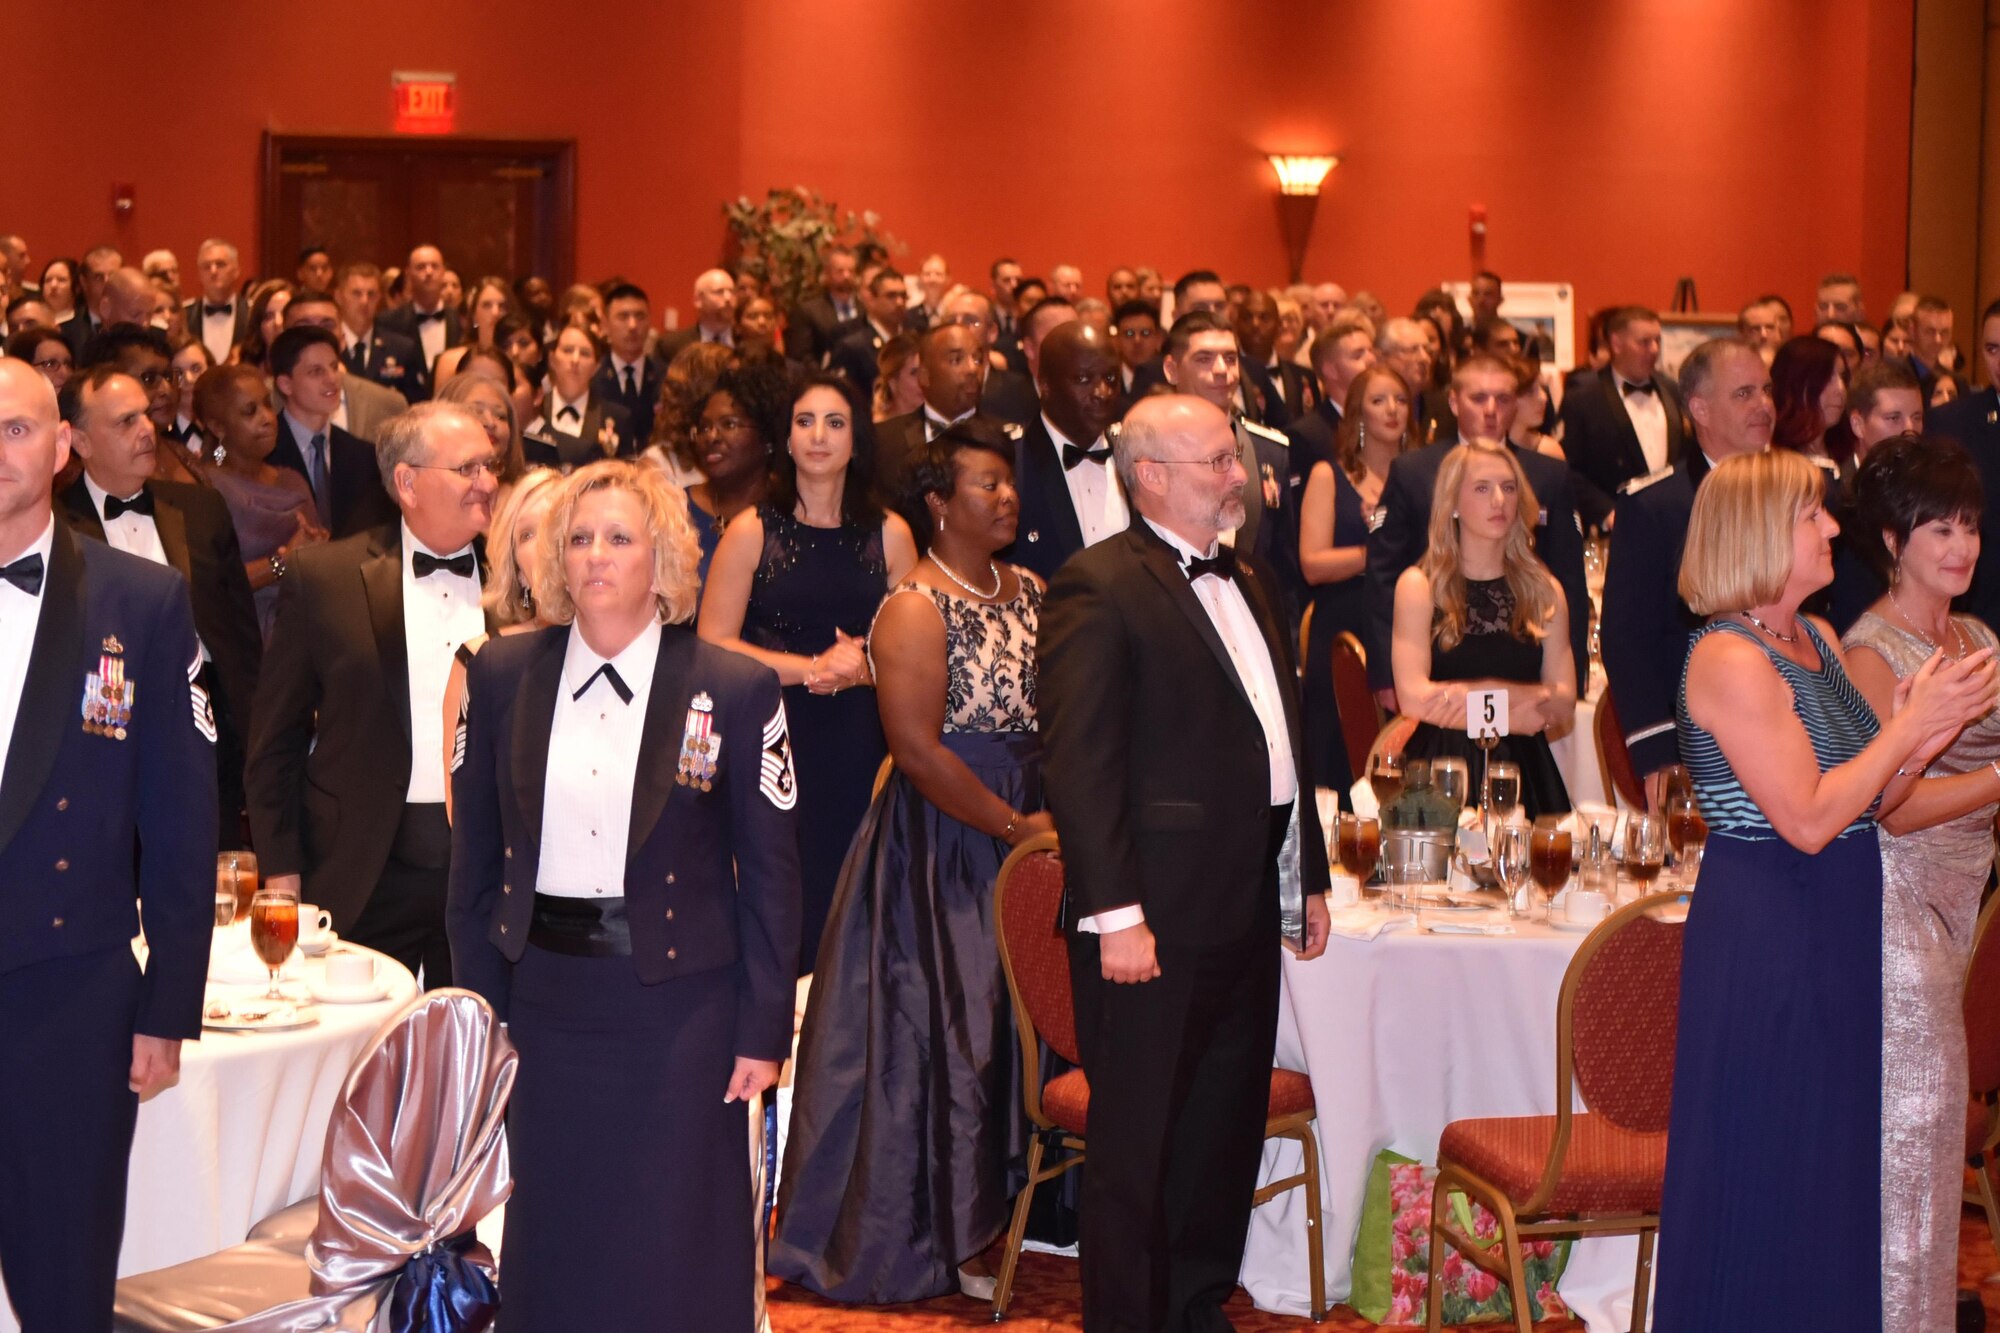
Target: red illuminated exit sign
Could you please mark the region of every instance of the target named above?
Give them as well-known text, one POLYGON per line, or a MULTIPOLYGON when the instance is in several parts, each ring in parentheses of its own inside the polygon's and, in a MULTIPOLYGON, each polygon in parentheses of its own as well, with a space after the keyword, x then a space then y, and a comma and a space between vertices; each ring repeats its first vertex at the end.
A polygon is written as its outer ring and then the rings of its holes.
POLYGON ((395 130, 400 133, 429 134, 451 133, 454 129, 456 113, 455 73, 397 72, 392 74, 395 130))

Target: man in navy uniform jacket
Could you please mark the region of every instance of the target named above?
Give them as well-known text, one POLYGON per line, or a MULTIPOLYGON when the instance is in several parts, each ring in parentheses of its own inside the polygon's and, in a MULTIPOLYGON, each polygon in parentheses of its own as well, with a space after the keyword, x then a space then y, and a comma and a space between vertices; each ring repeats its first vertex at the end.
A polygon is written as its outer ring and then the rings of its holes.
POLYGON ((128 1160, 138 1101, 175 1079, 181 1040, 199 1037, 209 942, 217 813, 213 711, 194 680, 202 664, 185 579, 176 571, 77 535, 54 519, 52 481, 69 456, 69 435, 48 382, 23 361, 0 358, 0 887, 0 1275, 25 1329, 109 1328, 123 1224, 128 1160), (131 946, 142 912, 149 953, 142 973, 131 946))

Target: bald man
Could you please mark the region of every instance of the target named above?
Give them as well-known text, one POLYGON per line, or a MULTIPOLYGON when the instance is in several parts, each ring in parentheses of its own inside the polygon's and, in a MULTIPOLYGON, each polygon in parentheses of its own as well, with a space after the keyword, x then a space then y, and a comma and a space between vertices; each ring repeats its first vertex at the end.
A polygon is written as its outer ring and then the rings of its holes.
POLYGON ((681 349, 696 342, 734 345, 734 329, 739 293, 734 278, 727 270, 713 269, 704 272, 697 278, 692 289, 694 324, 663 334, 657 341, 656 354, 663 365, 669 365, 681 349))
POLYGON ((1130 515, 1118 475, 1112 467, 1108 432, 1124 403, 1120 363, 1108 336, 1072 317, 1053 326, 1041 338, 1038 356, 1040 409, 1017 443, 1016 476, 1020 510, 1016 541, 1004 556, 1048 579, 1076 552, 1125 530, 1130 515))
POLYGON ((445 298, 446 263, 440 250, 435 245, 418 245, 410 253, 404 277, 410 300, 405 305, 379 313, 375 325, 413 340, 421 350, 426 377, 443 349, 457 345, 464 339, 459 310, 445 298))
POLYGON ((177 1077, 182 1040, 199 1038, 211 927, 211 893, 216 847, 215 726, 209 702, 195 682, 202 662, 185 579, 178 571, 78 536, 55 520, 52 482, 69 458, 71 437, 48 382, 23 361, 0 358, 0 808, 0 1080, 0 1274, 24 1329, 110 1328, 136 1105, 177 1077), (142 974, 131 950, 142 909, 149 954, 142 974))
POLYGON ((1235 1289, 1257 1177, 1278 1015, 1280 940, 1307 962, 1323 953, 1328 932, 1326 854, 1313 808, 1290 635, 1272 571, 1257 557, 1222 546, 1220 537, 1243 523, 1246 475, 1229 415, 1194 396, 1158 395, 1135 404, 1117 437, 1115 467, 1136 515, 1127 529, 1072 557, 1050 583, 1036 645, 1045 782, 1067 869, 1066 927, 1077 1039, 1092 1092, 1080 1231, 1084 1328, 1091 1333, 1228 1329, 1221 1307, 1235 1289))

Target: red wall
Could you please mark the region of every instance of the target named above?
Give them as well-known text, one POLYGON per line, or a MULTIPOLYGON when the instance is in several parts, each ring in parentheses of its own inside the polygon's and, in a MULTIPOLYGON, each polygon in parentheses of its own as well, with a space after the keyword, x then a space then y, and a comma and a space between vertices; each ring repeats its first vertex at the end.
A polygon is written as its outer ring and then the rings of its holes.
POLYGON ((0 229, 22 231, 41 258, 111 238, 131 257, 164 243, 190 267, 200 237, 220 231, 255 253, 261 131, 388 132, 391 69, 455 70, 465 134, 578 139, 579 270, 630 272, 683 308, 690 279, 720 251, 722 198, 776 184, 812 183, 846 206, 876 209, 917 259, 936 248, 969 276, 1006 251, 1035 271, 1074 261, 1096 292, 1111 265, 1150 263, 1170 276, 1197 263, 1260 284, 1286 276, 1265 151, 1335 151, 1343 156, 1323 195, 1306 269, 1406 307, 1422 288, 1471 269, 1466 210, 1478 202, 1490 213, 1485 262, 1511 278, 1573 282, 1580 310, 1628 298, 1664 304, 1682 274, 1696 278, 1704 308, 1729 310, 1766 288, 1806 305, 1822 271, 1857 269, 1878 318, 1903 282, 1912 0, 1506 0, 1267 0, 1221 5, 1180 0, 866 0, 741 0, 734 6, 347 1, 311 21, 281 22, 249 4, 226 29, 138 0, 97 0, 90 31, 122 36, 117 74, 97 76, 71 10, 27 5, 7 25, 15 60, 0 95, 0 229), (137 218, 114 228, 109 201, 114 182, 138 186, 137 218))

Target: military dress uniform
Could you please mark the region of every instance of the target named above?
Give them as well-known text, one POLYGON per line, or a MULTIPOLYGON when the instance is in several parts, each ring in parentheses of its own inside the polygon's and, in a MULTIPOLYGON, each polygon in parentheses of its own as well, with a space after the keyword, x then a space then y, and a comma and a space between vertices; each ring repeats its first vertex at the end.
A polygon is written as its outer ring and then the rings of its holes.
POLYGON ((780 1062, 790 1051, 801 916, 792 748, 777 676, 749 658, 700 642, 688 627, 654 624, 612 658, 599 657, 570 626, 492 640, 468 667, 466 720, 454 777, 454 838, 448 917, 457 979, 486 997, 509 1027, 522 1061, 508 1119, 516 1185, 507 1212, 503 1290, 509 1330, 752 1329, 759 1282, 745 1104, 723 1101, 738 1056, 780 1062))
POLYGON ((128 1160, 138 1100, 127 1085, 135 1033, 170 1039, 198 1038, 211 930, 217 810, 213 708, 196 681, 202 663, 185 581, 178 572, 75 534, 52 519, 36 544, 0 571, 0 1276, 25 1329, 108 1329, 123 1227, 128 1160), (149 953, 142 973, 131 946, 142 915, 149 953))

